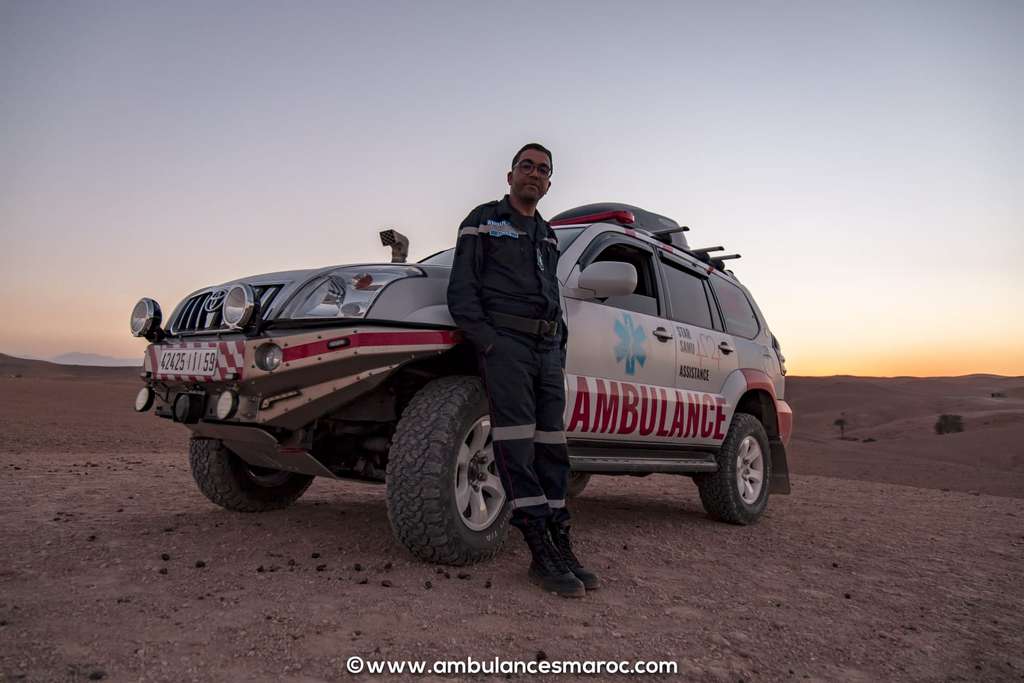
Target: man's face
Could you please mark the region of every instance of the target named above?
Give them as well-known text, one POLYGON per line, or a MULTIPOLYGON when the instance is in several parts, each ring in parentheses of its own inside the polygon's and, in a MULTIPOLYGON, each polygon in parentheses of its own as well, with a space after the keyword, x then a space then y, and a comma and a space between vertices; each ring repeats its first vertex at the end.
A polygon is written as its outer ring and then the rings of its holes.
POLYGON ((549 190, 551 183, 550 179, 545 171, 551 168, 551 162, 547 154, 539 150, 529 149, 521 154, 515 166, 509 172, 507 177, 511 194, 525 203, 536 204, 549 190), (527 173, 523 168, 523 161, 528 161, 527 168, 532 164, 533 168, 527 173))

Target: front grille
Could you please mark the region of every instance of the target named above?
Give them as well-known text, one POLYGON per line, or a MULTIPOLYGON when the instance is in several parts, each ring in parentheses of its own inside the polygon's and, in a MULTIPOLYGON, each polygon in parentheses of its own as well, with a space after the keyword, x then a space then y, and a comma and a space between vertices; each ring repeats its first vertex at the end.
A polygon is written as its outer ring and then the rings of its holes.
MULTIPOLYGON (((169 332, 174 335, 187 334, 199 334, 229 330, 222 320, 222 308, 219 304, 211 311, 206 310, 206 304, 216 290, 207 290, 189 298, 181 307, 170 327, 169 332)), ((273 285, 262 285, 253 287, 259 301, 259 311, 267 310, 284 285, 273 285)))

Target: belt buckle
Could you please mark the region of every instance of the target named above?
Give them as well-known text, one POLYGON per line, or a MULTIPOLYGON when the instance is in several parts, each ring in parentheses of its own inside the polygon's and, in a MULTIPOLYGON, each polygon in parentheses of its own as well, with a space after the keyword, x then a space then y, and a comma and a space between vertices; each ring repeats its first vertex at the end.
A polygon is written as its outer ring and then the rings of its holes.
POLYGON ((557 331, 557 321, 551 321, 544 320, 540 321, 541 327, 541 334, 544 336, 554 336, 557 331))

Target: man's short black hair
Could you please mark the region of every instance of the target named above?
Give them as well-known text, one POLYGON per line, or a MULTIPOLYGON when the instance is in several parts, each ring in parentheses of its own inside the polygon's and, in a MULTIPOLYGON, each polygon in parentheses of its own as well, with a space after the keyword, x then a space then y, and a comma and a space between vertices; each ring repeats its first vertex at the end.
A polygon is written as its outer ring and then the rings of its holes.
POLYGON ((517 152, 512 161, 512 168, 515 167, 523 153, 528 150, 536 150, 545 153, 549 158, 549 160, 553 169, 553 157, 549 149, 538 143, 529 143, 525 145, 517 152))

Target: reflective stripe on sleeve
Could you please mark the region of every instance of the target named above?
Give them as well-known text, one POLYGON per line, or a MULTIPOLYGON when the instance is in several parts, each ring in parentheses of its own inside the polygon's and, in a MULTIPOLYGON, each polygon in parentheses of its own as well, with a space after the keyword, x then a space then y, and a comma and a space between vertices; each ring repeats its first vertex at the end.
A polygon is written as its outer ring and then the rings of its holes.
POLYGON ((492 437, 493 441, 530 439, 534 438, 535 428, 535 424, 520 425, 503 427, 492 427, 492 437))
POLYGON ((459 230, 459 237, 470 235, 479 235, 479 228, 475 227, 464 227, 459 230))
POLYGON ((549 499, 547 502, 550 508, 565 508, 566 504, 564 499, 553 500, 549 499))
POLYGON ((544 237, 543 241, 551 244, 557 247, 558 243, 557 239, 549 237, 544 237))
MULTIPOLYGON (((513 509, 548 504, 548 499, 543 495, 541 496, 537 496, 513 499, 512 502, 513 509)), ((564 507, 564 501, 562 501, 563 505, 564 507)))
POLYGON ((536 430, 534 440, 536 443, 551 444, 566 444, 566 439, 564 431, 550 431, 536 430))

